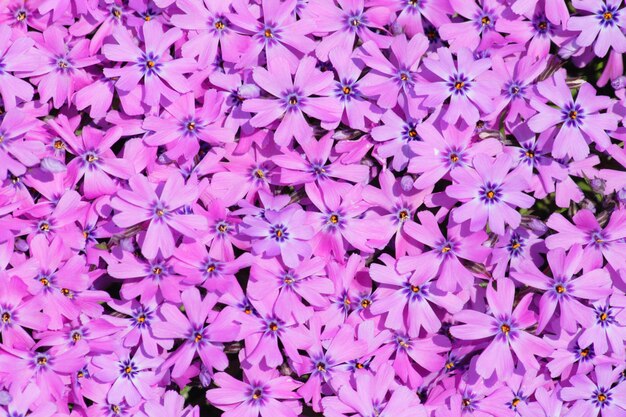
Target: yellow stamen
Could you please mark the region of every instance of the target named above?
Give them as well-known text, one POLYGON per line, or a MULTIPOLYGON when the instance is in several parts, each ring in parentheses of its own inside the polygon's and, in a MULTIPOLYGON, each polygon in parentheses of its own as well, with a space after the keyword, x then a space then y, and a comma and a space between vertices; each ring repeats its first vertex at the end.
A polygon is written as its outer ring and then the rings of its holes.
POLYGON ((267 38, 271 38, 273 37, 273 33, 272 33, 271 29, 266 29, 264 32, 264 36, 267 38))
POLYGON ((371 300, 367 299, 363 299, 360 304, 362 308, 368 308, 371 304, 371 300))
POLYGON ((561 294, 565 292, 566 290, 566 288, 562 285, 560 284, 556 286, 556 289, 555 287, 557 293, 561 294))
POLYGON ((412 292, 414 293, 418 293, 420 291, 420 287, 419 286, 411 285, 411 287, 410 287, 412 292))
POLYGON ((344 86, 342 90, 344 94, 348 95, 349 94, 351 93, 351 88, 347 86, 344 86))
POLYGON ((464 82, 459 82, 461 81, 457 82, 456 82, 454 86, 455 86, 455 89, 460 90, 464 87, 464 82))
POLYGON ((217 21, 216 23, 215 21, 214 27, 218 30, 223 30, 225 28, 225 24, 221 21, 217 21))
POLYGON ((339 217, 337 215, 333 214, 332 216, 331 214, 329 221, 333 224, 337 224, 339 220, 339 217))
POLYGON ((277 324, 272 322, 271 324, 270 322, 269 329, 274 332, 278 330, 278 326, 277 324))
POLYGON ((198 333, 196 333, 194 339, 196 343, 200 342, 201 341, 203 337, 202 334, 198 333))
POLYGON ((511 329, 509 325, 507 324, 502 324, 500 328, 503 333, 507 334, 509 333, 511 329))
POLYGON ((11 317, 10 313, 6 312, 2 314, 2 322, 4 323, 8 323, 10 321, 11 317))

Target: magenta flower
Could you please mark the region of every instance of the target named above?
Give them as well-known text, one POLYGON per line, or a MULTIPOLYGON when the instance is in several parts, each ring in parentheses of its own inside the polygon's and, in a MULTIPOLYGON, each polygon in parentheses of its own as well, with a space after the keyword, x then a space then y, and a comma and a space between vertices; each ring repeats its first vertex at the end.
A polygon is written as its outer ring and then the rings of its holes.
POLYGON ((567 23, 567 29, 580 32, 576 39, 577 44, 582 47, 587 47, 593 44, 593 50, 596 55, 603 58, 611 47, 618 53, 622 53, 626 52, 626 37, 622 31, 625 24, 624 17, 624 8, 620 9, 622 0, 596 0, 589 2, 575 0, 574 3, 577 10, 583 10, 589 12, 589 15, 581 16, 574 16, 570 17, 567 23))
POLYGON ((144 120, 142 127, 150 132, 144 137, 144 142, 151 146, 160 146, 164 145, 168 147, 167 156, 173 159, 181 157, 189 158, 198 153, 201 141, 214 145, 231 142, 235 133, 230 129, 221 127, 220 112, 223 98, 219 96, 216 90, 208 90, 204 97, 204 104, 202 108, 196 110, 194 94, 190 93, 182 95, 166 108, 164 113, 161 117, 149 116, 144 120))
POLYGON ((187 235, 196 235, 198 230, 207 227, 206 219, 198 215, 185 213, 183 208, 195 200, 198 192, 197 188, 191 184, 184 185, 184 181, 180 175, 172 175, 165 183, 157 195, 154 185, 148 182, 147 178, 142 175, 135 175, 129 179, 130 190, 119 190, 116 197, 112 198, 111 205, 119 212, 112 218, 119 227, 130 227, 141 223, 145 221, 149 221, 148 227, 142 247, 142 253, 149 258, 156 258, 158 253, 165 257, 169 256, 174 252, 175 240, 172 229, 187 235))
POLYGON ((546 237, 546 246, 550 249, 562 248, 569 249, 574 245, 584 245, 584 259, 583 264, 586 268, 600 268, 603 264, 603 257, 615 270, 624 267, 626 244, 623 240, 626 236, 624 225, 626 212, 622 210, 615 211, 611 216, 609 222, 605 227, 601 227, 591 210, 582 209, 572 217, 573 224, 569 222, 559 213, 552 214, 546 225, 558 233, 546 237))
POLYGON ((133 168, 123 159, 116 158, 110 148, 120 139, 122 132, 119 128, 112 129, 106 133, 89 127, 85 128, 79 138, 74 135, 66 119, 59 119, 59 122, 53 120, 48 123, 64 141, 69 150, 77 156, 68 165, 68 177, 76 184, 83 178, 83 189, 85 197, 94 198, 104 195, 112 195, 117 191, 118 186, 111 177, 127 180, 135 173, 133 168))
POLYGON ((593 87, 587 83, 583 83, 575 100, 565 82, 565 77, 563 71, 557 71, 551 78, 537 84, 537 89, 540 95, 546 100, 556 104, 557 108, 549 106, 538 99, 533 99, 529 102, 538 113, 528 121, 529 127, 535 132, 541 132, 561 123, 561 127, 554 141, 552 153, 555 158, 572 157, 575 161, 580 161, 589 155, 589 143, 593 142, 601 149, 606 149, 610 144, 610 139, 606 132, 616 130, 617 117, 613 114, 607 113, 599 113, 602 109, 607 109, 611 104, 610 98, 603 96, 597 96, 593 87))
POLYGON ((23 175, 28 167, 36 165, 44 151, 44 145, 40 141, 29 138, 27 134, 37 123, 34 119, 30 118, 23 112, 16 109, 5 114, 0 123, 0 165, 0 177, 6 179, 8 172, 17 177, 23 175))
POLYGON ((185 307, 186 316, 173 304, 163 303, 158 311, 165 320, 154 324, 153 331, 157 338, 166 339, 184 339, 183 344, 169 356, 167 360, 161 366, 161 372, 173 366, 172 375, 176 378, 186 372, 195 356, 199 356, 203 364, 210 369, 224 370, 228 364, 228 360, 221 347, 220 342, 235 340, 236 334, 229 333, 225 324, 216 323, 211 311, 218 298, 213 294, 209 294, 203 299, 197 289, 191 288, 182 293, 182 302, 185 307), (207 320, 213 323, 207 324, 207 320))
POLYGON ((493 112, 492 91, 485 82, 478 78, 490 68, 491 64, 489 59, 474 60, 470 50, 463 48, 458 51, 456 64, 453 59, 452 52, 447 48, 438 48, 437 53, 438 59, 429 57, 424 59, 424 65, 433 75, 433 82, 420 83, 416 85, 417 94, 427 96, 423 103, 424 106, 433 107, 440 107, 446 99, 450 99, 449 104, 446 109, 443 118, 448 124, 455 124, 461 117, 469 127, 474 127, 482 115, 493 112))
POLYGON ((169 55, 168 48, 183 35, 181 30, 173 27, 164 33, 160 23, 156 22, 149 22, 142 27, 145 45, 143 49, 138 47, 128 31, 120 27, 115 29, 112 34, 118 44, 105 44, 102 48, 102 53, 109 59, 116 62, 127 62, 125 66, 121 67, 104 69, 104 75, 108 77, 119 77, 115 84, 117 88, 129 94, 139 95, 144 103, 150 106, 158 105, 162 97, 167 97, 171 100, 179 93, 185 93, 191 89, 189 82, 182 74, 193 71, 197 64, 190 58, 182 58, 174 59, 169 55), (143 78, 143 84, 140 93, 133 91, 138 88, 139 83, 143 78))
POLYGON ((381 34, 388 12, 382 8, 373 8, 365 9, 363 1, 339 1, 337 6, 334 2, 322 1, 313 1, 309 7, 310 12, 315 18, 317 24, 321 31, 330 33, 317 45, 316 54, 321 60, 327 60, 331 51, 335 50, 342 54, 350 54, 356 39, 364 43, 370 41, 379 47, 387 47, 392 39, 381 34))
POLYGON ((371 97, 378 97, 377 105, 385 109, 391 109, 398 103, 408 109, 410 114, 415 117, 421 100, 417 97, 414 90, 418 67, 421 59, 428 48, 428 41, 425 36, 418 34, 409 39, 403 36, 394 37, 391 46, 391 55, 388 60, 373 42, 365 42, 355 55, 360 59, 371 69, 360 83, 362 92, 371 97))
POLYGON ((242 106, 242 110, 256 113, 249 123, 256 127, 264 127, 282 117, 280 123, 276 129, 274 139, 279 146, 288 146, 294 136, 299 143, 309 141, 311 134, 311 129, 304 117, 305 114, 325 122, 334 122, 340 120, 342 109, 337 101, 330 97, 333 78, 331 73, 323 73, 315 68, 315 60, 309 56, 301 60, 298 66, 293 81, 287 62, 281 58, 277 58, 269 62, 267 70, 257 66, 253 73, 254 81, 263 89, 275 98, 269 99, 251 99, 245 100, 242 106))
POLYGON ((427 122, 421 122, 414 127, 415 136, 421 139, 409 142, 409 148, 413 155, 410 159, 407 171, 419 174, 413 185, 420 190, 429 188, 443 178, 451 171, 460 167, 467 167, 478 153, 494 156, 502 148, 494 139, 487 139, 474 143, 472 129, 459 130, 453 125, 437 127, 427 122))
POLYGON ((52 99, 54 108, 59 108, 65 103, 70 101, 74 92, 90 82, 84 68, 92 66, 99 62, 98 56, 90 56, 88 49, 89 40, 83 39, 71 40, 65 29, 60 26, 50 26, 43 32, 43 36, 38 46, 41 64, 28 74, 36 78, 32 79, 37 85, 41 101, 46 102, 52 99))
POLYGON ((442 39, 449 41, 453 50, 460 52, 460 48, 468 48, 473 51, 482 43, 488 44, 494 42, 498 42, 502 36, 496 31, 496 27, 503 9, 503 5, 494 0, 478 0, 478 5, 476 0, 467 1, 463 0, 450 0, 450 6, 454 11, 468 21, 446 23, 441 25, 439 29, 442 39))
POLYGON ((506 379, 513 373, 514 363, 511 348, 519 360, 526 367, 538 369, 539 364, 534 356, 546 357, 552 350, 549 345, 542 339, 529 333, 525 330, 535 324, 534 313, 528 309, 533 297, 532 293, 525 295, 513 311, 513 303, 515 295, 515 287, 512 281, 508 279, 502 279, 497 282, 498 289, 494 290, 491 285, 487 285, 487 300, 491 311, 490 315, 474 310, 464 310, 454 315, 455 320, 466 324, 457 325, 450 328, 450 332, 454 337, 464 340, 478 340, 488 338, 493 338, 489 344, 479 356, 476 365, 476 372, 485 378, 490 378, 494 371, 498 377, 506 379))
POLYGON ((593 373, 595 377, 594 380, 585 375, 581 374, 573 376, 570 380, 572 386, 561 388, 560 395, 562 399, 568 401, 574 401, 573 405, 567 415, 581 415, 594 417, 599 416, 605 417, 616 416, 622 413, 626 412, 626 384, 618 379, 619 372, 616 372, 611 365, 601 365, 596 367, 593 373))
POLYGON ((216 0, 205 0, 201 3, 188 0, 179 0, 175 3, 184 14, 176 14, 171 17, 171 23, 176 27, 187 30, 191 33, 196 33, 182 47, 183 55, 187 57, 198 57, 198 64, 203 68, 214 63, 218 55, 228 62, 236 63, 246 45, 246 39, 235 31, 227 17, 230 12, 229 4, 216 0))
POLYGON ((312 247, 306 242, 314 235, 314 229, 306 222, 306 214, 298 205, 293 205, 280 211, 266 210, 263 218, 251 216, 246 216, 243 221, 244 226, 243 232, 254 239, 252 245, 253 253, 265 255, 265 257, 275 257, 279 255, 285 264, 290 267, 296 267, 301 260, 308 259, 312 253, 312 247))
POLYGON ((0 66, 0 96, 6 108, 10 110, 14 108, 18 102, 28 102, 32 99, 34 90, 32 86, 26 81, 22 79, 26 74, 38 68, 38 63, 33 48, 34 44, 33 40, 27 37, 22 37, 14 42, 10 42, 12 31, 10 27, 3 25, 0 29, 0 66))
MULTIPOLYGON (((343 109, 342 116, 340 121, 355 129, 366 130, 366 120, 377 123, 383 110, 368 100, 366 94, 360 90, 364 79, 361 79, 362 69, 362 65, 357 65, 350 55, 342 53, 338 50, 332 50, 329 54, 329 59, 337 73, 338 79, 335 83, 334 94, 336 101, 337 99, 343 109)), ((333 123, 322 123, 325 128, 336 128, 339 123, 339 120, 333 123)))
POLYGON ((470 231, 480 231, 487 223, 492 231, 500 235, 504 233, 504 225, 507 224, 514 228, 519 226, 521 216, 513 207, 529 208, 535 200, 522 192, 527 186, 524 180, 510 171, 513 163, 512 158, 505 154, 499 156, 494 160, 483 154, 478 154, 473 160, 474 169, 458 169, 451 172, 452 177, 456 182, 446 189, 446 194, 462 201, 463 205, 453 211, 453 219, 458 222, 470 221, 470 231))
POLYGON ((274 306, 274 311, 279 318, 286 320, 293 315, 299 323, 303 323, 313 315, 313 308, 324 309, 329 303, 328 297, 334 292, 333 282, 328 278, 323 276, 326 262, 321 258, 315 257, 301 262, 294 268, 287 268, 276 259, 259 259, 252 264, 250 272, 250 279, 248 283, 247 292, 251 300, 262 300, 274 306))
POLYGON ((124 400, 131 406, 139 404, 143 400, 157 397, 159 390, 155 390, 155 386, 158 380, 152 371, 163 361, 159 358, 148 358, 139 352, 131 355, 129 350, 122 350, 113 354, 98 356, 93 359, 93 364, 97 367, 94 373, 95 380, 112 384, 108 390, 107 399, 111 404, 119 404, 124 400))
POLYGON ((239 381, 226 373, 220 372, 213 377, 218 388, 207 391, 207 399, 224 411, 225 415, 253 417, 275 415, 275 416, 296 417, 300 415, 302 409, 298 401, 298 395, 292 391, 299 387, 300 383, 287 376, 280 376, 276 370, 264 371, 259 368, 253 367, 245 371, 244 381, 239 381))
POLYGON ((560 305, 560 327, 567 331, 574 332, 577 328, 575 324, 579 323, 585 329, 592 324, 594 317, 592 309, 582 304, 578 299, 584 299, 596 301, 604 298, 611 294, 611 281, 607 271, 600 269, 591 270, 577 277, 573 276, 582 270, 584 253, 580 245, 575 245, 567 254, 561 249, 556 249, 548 252, 547 257, 552 273, 552 278, 546 277, 533 263, 521 264, 518 271, 512 274, 513 278, 529 286, 545 291, 539 302, 539 317, 537 331, 542 332, 554 314, 556 307, 560 305))
POLYGON ((433 214, 427 211, 423 211, 417 214, 421 224, 413 223, 406 224, 407 232, 414 239, 431 248, 418 255, 403 257, 398 260, 397 270, 402 273, 413 272, 422 275, 426 278, 431 279, 437 274, 436 288, 445 291, 455 291, 461 288, 466 288, 474 283, 474 277, 468 268, 461 263, 462 259, 479 263, 483 263, 488 254, 488 249, 483 246, 488 237, 484 231, 471 233, 461 224, 449 223, 447 236, 443 235, 433 214))
POLYGON ((429 334, 436 333, 441 327, 441 322, 433 309, 432 304, 436 305, 451 313, 457 313, 462 309, 463 303, 461 299, 452 293, 446 293, 440 290, 431 282, 435 272, 431 269, 427 269, 410 274, 399 274, 389 258, 385 257, 387 265, 373 264, 370 269, 373 280, 382 284, 374 293, 376 300, 369 309, 375 315, 386 313, 385 326, 391 329, 398 330, 406 330, 409 336, 418 337, 421 328, 425 329, 429 334))
POLYGON ((297 0, 290 0, 286 2, 277 2, 273 0, 261 0, 262 13, 259 20, 258 14, 254 15, 251 11, 247 0, 233 2, 234 13, 230 13, 225 16, 234 26, 234 30, 247 36, 247 46, 237 62, 237 68, 246 68, 258 63, 260 52, 264 51, 269 66, 277 65, 282 66, 293 74, 304 56, 315 48, 315 41, 308 36, 315 28, 315 22, 311 19, 304 19, 296 20, 293 12, 297 4, 297 0), (280 64, 276 60, 286 60, 280 64))

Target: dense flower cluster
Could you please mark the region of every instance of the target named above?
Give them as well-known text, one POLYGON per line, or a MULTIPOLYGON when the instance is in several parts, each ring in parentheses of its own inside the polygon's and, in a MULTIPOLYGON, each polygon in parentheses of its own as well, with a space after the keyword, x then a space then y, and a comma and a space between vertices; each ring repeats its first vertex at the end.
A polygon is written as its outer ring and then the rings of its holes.
POLYGON ((196 417, 222 414, 226 417, 490 417, 618 417, 626 415, 626 83, 622 59, 626 49, 626 10, 619 0, 6 0, 0 2, 0 417, 196 417))

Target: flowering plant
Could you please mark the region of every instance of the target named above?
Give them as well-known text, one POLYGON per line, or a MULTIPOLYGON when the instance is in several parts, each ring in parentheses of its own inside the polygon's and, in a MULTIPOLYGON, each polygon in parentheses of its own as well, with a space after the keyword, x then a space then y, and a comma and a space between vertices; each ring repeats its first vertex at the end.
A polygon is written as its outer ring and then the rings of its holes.
POLYGON ((626 10, 618 0, 0 0, 0 417, 194 417, 220 415, 227 417, 617 417, 626 416, 626 81, 622 60, 626 49, 626 10))

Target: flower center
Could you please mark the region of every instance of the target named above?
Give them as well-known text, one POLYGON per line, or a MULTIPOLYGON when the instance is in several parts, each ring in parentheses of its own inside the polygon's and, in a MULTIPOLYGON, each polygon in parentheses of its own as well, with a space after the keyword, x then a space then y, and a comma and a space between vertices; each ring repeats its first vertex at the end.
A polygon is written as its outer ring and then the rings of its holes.
POLYGON ((63 295, 69 298, 72 298, 72 291, 67 288, 63 288, 60 290, 63 295))
POLYGON ((22 10, 18 12, 16 16, 16 20, 21 22, 22 21, 26 19, 27 15, 25 11, 22 10))
POLYGON ((74 332, 71 337, 74 342, 78 342, 82 337, 80 333, 78 332, 74 332))
POLYGON ((322 362, 318 362, 316 366, 316 369, 320 372, 326 372, 326 365, 322 362))
POLYGON ((195 343, 199 343, 203 338, 202 334, 198 332, 197 334, 196 332, 194 339, 195 343))
POLYGON ((260 399, 262 396, 262 391, 259 389, 255 389, 253 393, 252 398, 256 400, 260 399))
POLYGON ((572 110, 568 113, 568 117, 573 120, 576 120, 578 116, 578 112, 576 110, 572 110))
POLYGON ((64 144, 60 139, 56 139, 58 140, 55 140, 53 145, 55 149, 57 149, 59 150, 64 148, 64 144))
POLYGON ((38 360, 36 361, 38 365, 43 366, 47 364, 48 360, 45 356, 42 356, 36 359, 38 360))
POLYGON ((481 23, 483 26, 490 25, 491 23, 491 18, 490 20, 489 16, 483 16, 481 19, 481 23))
POLYGON ((270 322, 269 328, 272 332, 276 332, 278 330, 278 326, 277 323, 273 322, 271 324, 270 322))
POLYGON ((121 10, 117 8, 113 8, 111 11, 111 12, 114 17, 119 19, 120 18, 122 14, 121 10))
POLYGON ((274 35, 273 34, 271 30, 271 29, 267 28, 269 29, 265 29, 264 34, 265 37, 268 38, 273 38, 274 35))
POLYGON ((161 275, 163 271, 161 267, 155 266, 154 268, 153 266, 152 273, 155 275, 161 275))
POLYGON ((608 317, 608 314, 605 312, 603 312, 599 317, 601 321, 606 321, 608 317))
POLYGON ((413 293, 418 293, 420 291, 420 287, 419 286, 411 285, 410 288, 413 293))
POLYGON ((603 19, 607 21, 613 19, 613 14, 611 12, 607 11, 603 13, 603 19))
POLYGON ((265 176, 265 175, 263 171, 264 170, 258 169, 254 171, 254 175, 259 179, 263 179, 265 176))
POLYGON ((335 224, 337 224, 339 221, 339 216, 335 214, 332 214, 329 219, 330 223, 335 224))
POLYGON ((1 317, 3 323, 7 323, 11 320, 11 316, 9 312, 4 312, 1 317))
POLYGON ((196 123, 194 122, 189 122, 186 126, 189 131, 193 131, 196 127, 196 123))
POLYGON ((128 374, 132 373, 132 369, 133 370, 131 366, 127 366, 124 368, 124 372, 127 374, 128 374))
POLYGON ((111 411, 115 414, 119 414, 121 410, 119 406, 114 404, 115 405, 111 405, 111 411))
POLYGON ((443 253, 447 253, 451 250, 451 246, 448 244, 446 244, 446 245, 442 247, 441 252, 443 253))
POLYGON ((225 28, 225 24, 220 20, 219 20, 214 23, 214 27, 218 30, 223 30, 225 28))
POLYGON ((417 133, 415 129, 410 129, 408 133, 409 137, 414 138, 417 136, 417 133))
POLYGON ((511 327, 507 324, 502 324, 500 327, 500 331, 501 329, 502 333, 507 334, 511 331, 511 327))
POLYGON ((368 308, 371 304, 372 303, 371 300, 367 299, 363 299, 360 304, 362 308, 368 308))
POLYGON ((137 322, 141 324, 145 323, 146 319, 146 315, 142 313, 143 314, 140 314, 137 318, 137 322))
POLYGON ((563 285, 559 284, 555 287, 556 292, 560 294, 566 292, 566 288, 563 285))
POLYGON ((597 400, 602 403, 603 401, 604 403, 607 399, 607 396, 604 394, 603 393, 599 393, 597 396, 597 400))
POLYGON ((590 349, 589 348, 585 348, 580 351, 580 356, 583 357, 587 357, 589 355, 590 351, 590 349))
POLYGON ((40 279, 40 282, 43 286, 48 287, 50 284, 50 282, 48 278, 44 277, 40 279))
POLYGON ((512 246, 511 244, 512 249, 518 249, 522 246, 521 245, 518 241, 513 241, 512 246))
POLYGON ((516 397, 512 400, 512 402, 511 403, 513 407, 517 407, 518 405, 521 401, 521 399, 516 397))
POLYGON ((464 86, 465 85, 464 82, 458 81, 457 81, 454 86, 456 90, 461 90, 464 86))
POLYGON ((50 229, 50 225, 48 223, 44 222, 39 227, 40 231, 44 232, 48 232, 50 229))
POLYGON ((398 215, 398 216, 401 221, 405 221, 409 218, 409 214, 407 210, 401 210, 398 215))
POLYGON ((450 156, 450 161, 454 163, 458 162, 459 158, 457 154, 452 153, 450 156))
POLYGON ((149 68, 154 68, 155 64, 156 63, 152 60, 148 60, 146 63, 146 66, 149 68))
POLYGON ((343 93, 346 95, 350 94, 351 92, 351 88, 348 86, 344 86, 342 89, 343 93))

